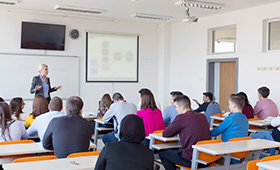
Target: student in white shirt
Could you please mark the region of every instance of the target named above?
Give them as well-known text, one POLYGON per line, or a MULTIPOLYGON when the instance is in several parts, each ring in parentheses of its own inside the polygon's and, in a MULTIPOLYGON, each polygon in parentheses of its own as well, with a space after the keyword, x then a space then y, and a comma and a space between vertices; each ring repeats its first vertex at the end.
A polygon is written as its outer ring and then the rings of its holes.
POLYGON ((41 141, 42 141, 44 134, 47 128, 49 123, 53 118, 58 117, 65 116, 66 114, 61 112, 63 105, 61 98, 57 97, 55 97, 51 99, 49 106, 49 110, 52 110, 49 112, 41 115, 36 118, 28 129, 27 132, 29 136, 34 136, 38 134, 39 137, 41 141))

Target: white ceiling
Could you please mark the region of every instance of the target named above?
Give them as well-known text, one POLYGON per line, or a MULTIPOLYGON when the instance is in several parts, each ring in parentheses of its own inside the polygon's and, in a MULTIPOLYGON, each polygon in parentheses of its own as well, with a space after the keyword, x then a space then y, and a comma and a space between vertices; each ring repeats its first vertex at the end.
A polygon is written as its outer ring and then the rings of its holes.
MULTIPOLYGON (((108 18, 114 20, 129 20, 151 22, 159 23, 160 22, 165 22, 167 21, 150 21, 142 19, 138 19, 130 17, 131 14, 138 13, 143 13, 159 15, 168 16, 173 18, 167 22, 176 22, 183 20, 182 19, 185 15, 185 11, 184 7, 175 5, 175 1, 176 2, 181 0, 143 0, 139 2, 130 0, 19 0, 19 3, 13 6, 4 5, 0 5, 0 9, 24 10, 25 11, 36 11, 45 13, 60 13, 54 10, 54 5, 64 5, 82 7, 86 8, 101 9, 105 10, 105 12, 98 15, 94 15, 94 18, 101 18, 105 19, 108 18)), ((214 15, 231 11, 262 5, 276 2, 280 2, 280 0, 198 0, 200 1, 216 3, 220 3, 225 5, 222 10, 212 10, 197 8, 191 8, 190 11, 192 16, 198 16, 199 18, 207 16, 214 15)), ((73 11, 72 15, 76 15, 80 16, 83 14, 75 13, 73 11)))

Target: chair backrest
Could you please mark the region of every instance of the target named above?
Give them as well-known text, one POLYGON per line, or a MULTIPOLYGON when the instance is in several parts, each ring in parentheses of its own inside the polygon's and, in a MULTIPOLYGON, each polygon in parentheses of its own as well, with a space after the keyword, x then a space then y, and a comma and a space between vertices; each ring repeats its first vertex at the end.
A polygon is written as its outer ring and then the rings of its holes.
MULTIPOLYGON (((253 125, 249 125, 249 129, 258 129, 261 127, 253 125)), ((252 118, 248 119, 248 121, 252 121, 263 120, 262 118, 252 118)))
POLYGON ((261 158, 261 162, 266 161, 275 160, 280 159, 280 155, 275 155, 273 156, 264 157, 262 160, 261 158))
MULTIPOLYGON (((216 156, 214 155, 208 154, 203 152, 199 152, 199 160, 205 161, 206 162, 211 163, 221 158, 221 156, 217 155, 216 156)), ((224 141, 220 140, 203 140, 205 141, 200 141, 195 144, 197 145, 206 144, 217 143, 221 143, 224 141)))
POLYGON ((0 142, 0 145, 4 145, 15 144, 30 143, 36 143, 32 140, 17 140, 15 141, 8 141, 0 142))
MULTIPOLYGON (((159 144, 170 143, 174 143, 174 141, 170 141, 166 142, 155 139, 155 144, 159 144)), ((157 130, 153 132, 153 134, 158 133, 163 133, 164 130, 157 130)))
MULTIPOLYGON (((248 151, 244 151, 246 152, 239 152, 230 154, 234 157, 240 158, 244 158, 246 156, 250 154, 250 152, 248 151)), ((229 142, 236 141, 246 140, 250 140, 253 138, 251 137, 247 136, 249 137, 242 137, 229 139, 228 143, 229 142)))
POLYGON ((15 159, 12 163, 26 162, 37 161, 47 160, 54 159, 59 159, 55 156, 54 155, 50 156, 39 156, 33 157, 21 158, 15 159))
POLYGON ((90 156, 99 155, 101 151, 91 151, 87 152, 83 152, 75 153, 68 155, 67 159, 68 158, 77 157, 90 156))
MULTIPOLYGON (((217 116, 222 117, 222 115, 225 113, 219 113, 217 114, 213 114, 213 116, 217 116)), ((221 120, 214 120, 214 123, 220 123, 224 121, 221 120)))
POLYGON ((262 160, 251 160, 253 161, 249 161, 247 164, 247 170, 258 170, 259 168, 256 164, 262 160))
POLYGON ((221 110, 219 104, 215 102, 210 102, 212 103, 209 103, 205 112, 205 114, 207 118, 209 125, 211 120, 210 116, 214 115, 215 114, 221 113, 221 110))

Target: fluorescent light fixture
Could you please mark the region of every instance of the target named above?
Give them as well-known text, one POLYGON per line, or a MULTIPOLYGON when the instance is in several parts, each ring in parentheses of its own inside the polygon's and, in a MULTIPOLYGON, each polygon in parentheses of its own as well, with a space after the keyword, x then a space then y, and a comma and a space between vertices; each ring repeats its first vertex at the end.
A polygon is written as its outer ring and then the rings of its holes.
POLYGON ((67 12, 74 12, 88 14, 99 14, 105 11, 101 9, 94 9, 79 7, 70 6, 60 5, 56 5, 54 8, 55 10, 67 12))
POLYGON ((18 3, 19 2, 15 0, 15 1, 1 0, 0 1, 0 5, 14 5, 18 3))
MULTIPOLYGON (((208 2, 196 1, 188 1, 188 5, 189 7, 202 8, 206 9, 219 10, 223 8, 224 6, 224 4, 212 3, 208 2)), ((178 1, 174 3, 176 4, 175 5, 185 6, 184 5, 182 1, 178 1)))
POLYGON ((131 17, 139 18, 140 19, 144 19, 155 20, 166 21, 172 18, 171 16, 163 16, 150 14, 138 13, 134 13, 136 14, 132 14, 131 17))

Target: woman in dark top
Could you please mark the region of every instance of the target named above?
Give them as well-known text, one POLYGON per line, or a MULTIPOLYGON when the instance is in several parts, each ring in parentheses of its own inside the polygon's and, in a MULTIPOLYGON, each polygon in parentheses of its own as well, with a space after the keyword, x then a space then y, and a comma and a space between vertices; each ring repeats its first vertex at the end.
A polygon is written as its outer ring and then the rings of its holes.
POLYGON ((38 67, 37 71, 40 73, 38 76, 33 77, 33 79, 31 85, 30 93, 32 94, 35 93, 35 95, 39 94, 43 94, 49 103, 51 99, 50 97, 50 93, 59 90, 57 89, 61 89, 61 86, 59 86, 51 88, 50 82, 50 78, 48 76, 47 78, 48 72, 48 65, 44 64, 40 64, 38 67))
POLYGON ((144 146, 139 143, 144 139, 145 135, 145 131, 143 122, 141 118, 135 115, 128 115, 121 121, 120 134, 120 142, 108 142, 102 150, 100 154, 96 163, 95 170, 113 170, 111 169, 118 170, 153 170, 153 160, 154 162, 153 152, 144 146))
POLYGON ((248 100, 248 99, 247 95, 243 92, 239 92, 238 94, 237 92, 237 95, 244 99, 245 103, 243 109, 242 108, 242 113, 248 118, 246 119, 254 118, 254 111, 248 100))

